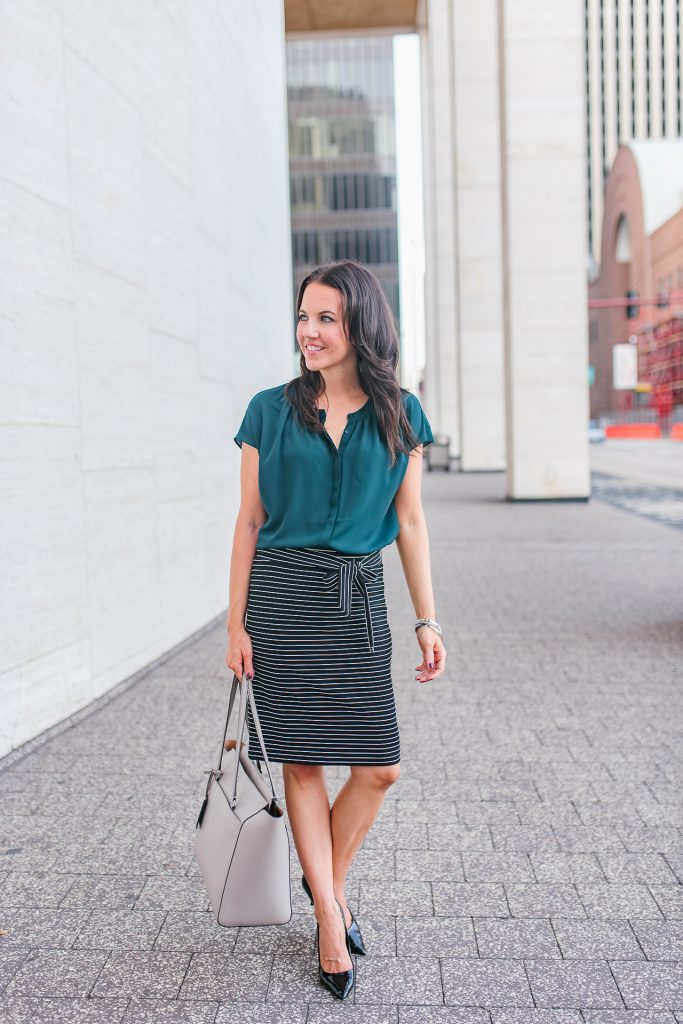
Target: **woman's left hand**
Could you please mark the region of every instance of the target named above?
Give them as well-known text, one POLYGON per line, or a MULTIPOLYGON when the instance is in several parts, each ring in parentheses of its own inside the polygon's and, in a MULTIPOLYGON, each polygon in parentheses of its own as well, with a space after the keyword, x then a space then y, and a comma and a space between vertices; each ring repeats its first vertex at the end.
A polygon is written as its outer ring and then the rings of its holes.
POLYGON ((414 667, 420 674, 415 678, 420 682, 429 681, 443 672, 447 652, 441 636, 428 625, 421 625, 416 631, 416 636, 423 655, 422 663, 414 667))

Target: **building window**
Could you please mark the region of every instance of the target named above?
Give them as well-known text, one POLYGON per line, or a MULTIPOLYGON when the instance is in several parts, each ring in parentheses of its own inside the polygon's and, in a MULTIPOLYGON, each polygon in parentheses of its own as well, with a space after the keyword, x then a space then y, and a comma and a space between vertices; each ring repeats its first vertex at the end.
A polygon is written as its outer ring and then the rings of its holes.
POLYGON ((632 258, 632 249, 629 223, 627 217, 622 214, 619 220, 617 227, 615 243, 615 260, 622 263, 629 262, 632 258))

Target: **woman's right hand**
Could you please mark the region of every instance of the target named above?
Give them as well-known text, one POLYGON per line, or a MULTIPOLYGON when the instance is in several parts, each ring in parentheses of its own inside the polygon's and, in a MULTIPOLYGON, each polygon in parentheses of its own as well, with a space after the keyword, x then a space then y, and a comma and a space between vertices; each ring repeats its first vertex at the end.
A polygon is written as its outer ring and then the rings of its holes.
POLYGON ((253 679, 253 653, 251 639, 244 625, 240 624, 233 626, 228 626, 228 636, 227 665, 241 680, 244 674, 253 679))

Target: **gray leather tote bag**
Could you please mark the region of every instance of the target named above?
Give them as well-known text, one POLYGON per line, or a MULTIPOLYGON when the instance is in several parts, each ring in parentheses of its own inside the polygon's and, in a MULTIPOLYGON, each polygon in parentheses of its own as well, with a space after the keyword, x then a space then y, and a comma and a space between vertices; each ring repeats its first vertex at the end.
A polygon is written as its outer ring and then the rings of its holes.
POLYGON ((252 926, 282 924, 291 920, 290 843, 283 810, 276 794, 254 698, 251 681, 234 675, 230 695, 223 740, 217 768, 209 770, 206 791, 196 824, 193 850, 218 924, 224 926, 252 926), (242 743, 248 703, 263 753, 268 777, 268 783, 250 759, 242 743), (224 748, 228 725, 237 689, 240 693, 236 741, 233 749, 224 748))

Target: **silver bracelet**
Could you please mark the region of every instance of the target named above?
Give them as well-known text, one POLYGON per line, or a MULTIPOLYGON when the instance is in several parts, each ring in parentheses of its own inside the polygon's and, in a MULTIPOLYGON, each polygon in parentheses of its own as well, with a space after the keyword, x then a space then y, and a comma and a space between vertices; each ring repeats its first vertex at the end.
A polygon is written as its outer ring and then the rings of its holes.
POLYGON ((442 629, 438 622, 428 617, 416 619, 415 627, 415 631, 423 625, 427 625, 435 631, 441 636, 442 634, 442 629))

